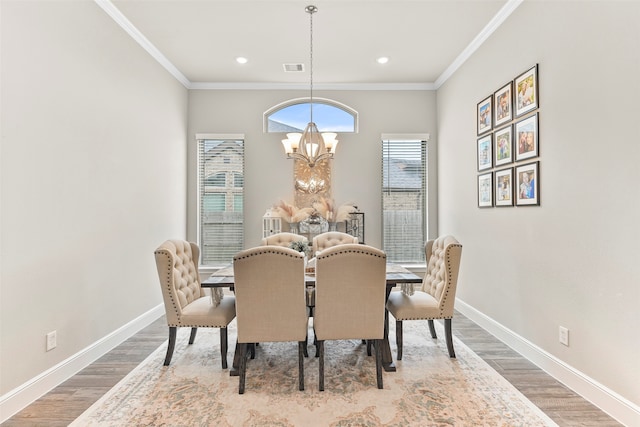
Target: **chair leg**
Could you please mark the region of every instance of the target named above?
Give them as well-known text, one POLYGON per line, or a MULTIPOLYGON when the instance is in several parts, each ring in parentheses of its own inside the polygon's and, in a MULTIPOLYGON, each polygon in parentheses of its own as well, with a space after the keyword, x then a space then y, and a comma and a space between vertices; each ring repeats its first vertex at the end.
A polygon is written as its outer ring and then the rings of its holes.
POLYGON ((445 324, 445 328, 446 340, 448 351, 450 358, 456 358, 453 345, 452 334, 452 319, 444 319, 445 324))
POLYGON ((255 343, 250 343, 252 344, 247 344, 249 345, 250 357, 252 360, 255 359, 255 354, 256 350, 255 348, 257 344, 255 343))
POLYGON ((188 344, 190 345, 194 343, 197 331, 197 329, 198 328, 194 327, 192 328, 191 329, 190 336, 188 344))
POLYGON ((169 327, 169 340, 168 344, 167 351, 164 362, 164 366, 168 366, 170 363, 174 351, 176 339, 177 329, 177 327, 169 327))
POLYGON ((221 351, 222 369, 227 369, 228 365, 227 364, 228 340, 227 327, 223 327, 225 328, 219 328, 220 332, 220 345, 221 351))
POLYGON ((315 358, 319 357, 319 347, 317 338, 315 332, 315 328, 314 331, 314 344, 316 348, 315 358))
POLYGON ((397 360, 401 360, 402 359, 403 347, 403 336, 402 321, 396 321, 396 334, 397 356, 397 360))
POLYGON ((367 356, 371 356, 372 354, 371 348, 372 346, 372 341, 370 340, 364 340, 362 341, 366 342, 367 354, 367 356))
POLYGON ((433 319, 429 319, 428 322, 430 332, 433 339, 436 339, 437 337, 434 325, 434 323, 433 319))
POLYGON ((247 357, 247 346, 250 344, 244 343, 239 344, 240 349, 239 382, 239 394, 244 394, 245 386, 246 373, 247 357))
POLYGON ((317 348, 319 352, 319 391, 324 391, 324 342, 323 340, 319 340, 318 342, 317 340, 317 348))
POLYGON ((376 365, 376 373, 377 385, 378 389, 383 389, 382 366, 382 362, 381 364, 382 356, 382 350, 381 352, 382 340, 373 340, 373 344, 375 353, 376 365))
POLYGON ((308 339, 308 332, 307 335, 305 338, 304 342, 302 342, 303 348, 303 356, 307 358, 308 358, 308 349, 307 345, 308 339))
POLYGON ((298 351, 299 373, 299 390, 302 391, 304 390, 304 357, 308 357, 308 355, 305 355, 306 349, 306 340, 303 342, 298 342, 298 351))

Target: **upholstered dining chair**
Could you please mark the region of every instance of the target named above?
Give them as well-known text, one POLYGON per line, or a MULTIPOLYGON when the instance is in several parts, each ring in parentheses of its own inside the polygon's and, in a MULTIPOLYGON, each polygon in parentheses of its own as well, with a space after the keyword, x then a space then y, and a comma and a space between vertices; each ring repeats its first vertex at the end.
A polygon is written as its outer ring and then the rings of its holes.
POLYGON ((307 243, 308 239, 304 236, 297 234, 289 232, 280 232, 267 237, 263 238, 261 242, 263 246, 272 245, 286 247, 290 247, 291 242, 296 242, 301 241, 307 243))
POLYGON ((375 352, 377 388, 383 389, 381 357, 381 342, 384 337, 384 330, 386 283, 386 255, 382 250, 366 245, 352 243, 335 246, 323 250, 316 260, 316 305, 313 324, 319 351, 319 390, 324 391, 324 341, 329 340, 372 340, 375 352))
POLYGON ((164 365, 169 366, 175 346, 178 327, 191 327, 189 344, 193 344, 198 327, 209 327, 220 328, 220 345, 223 370, 227 368, 227 350, 228 346, 227 327, 236 315, 235 302, 235 297, 231 295, 215 298, 205 292, 201 285, 198 269, 199 249, 195 243, 179 240, 167 240, 158 247, 154 252, 164 303, 167 321, 169 328, 169 340, 164 365))
POLYGON ((425 248, 427 267, 421 288, 411 295, 403 291, 395 291, 390 293, 386 306, 388 310, 396 320, 396 331, 397 359, 402 360, 403 340, 402 321, 411 320, 427 320, 432 338, 437 338, 433 321, 435 319, 444 319, 446 340, 449 356, 455 358, 452 336, 452 320, 454 313, 454 306, 462 249, 462 245, 452 236, 447 235, 427 242, 425 248))
POLYGON ((255 343, 298 341, 298 351, 299 390, 304 390, 304 372, 303 357, 306 353, 306 344, 308 328, 308 317, 305 300, 304 255, 293 249, 277 246, 259 246, 239 252, 234 257, 233 263, 234 267, 237 320, 237 340, 240 352, 239 369, 239 394, 244 394, 247 366, 247 349, 255 343))
POLYGON ((348 244, 355 244, 359 243, 358 237, 346 233, 335 231, 329 231, 317 235, 313 237, 312 244, 312 250, 314 255, 317 256, 319 252, 323 251, 323 250, 337 245, 348 244))

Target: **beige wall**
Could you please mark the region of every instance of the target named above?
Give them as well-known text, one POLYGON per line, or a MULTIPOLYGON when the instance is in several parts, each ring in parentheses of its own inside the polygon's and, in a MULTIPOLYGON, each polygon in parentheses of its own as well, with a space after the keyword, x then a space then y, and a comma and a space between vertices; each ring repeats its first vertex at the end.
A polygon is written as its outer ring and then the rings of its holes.
POLYGON ((640 140, 638 128, 640 85, 640 2, 525 2, 438 92, 439 190, 440 233, 453 233, 465 245, 458 294, 460 299, 560 360, 632 402, 640 405, 640 309, 639 222, 640 140), (535 63, 539 63, 540 103, 540 161, 541 207, 478 209, 476 199, 476 104, 535 63), (558 343, 559 325, 570 329, 570 347, 558 343))
POLYGON ((161 303, 153 251, 166 237, 185 237, 186 214, 186 130, 187 90, 152 59, 94 2, 17 2, 1 1, 2 142, 1 151, 0 396, 35 377, 161 303), (45 353, 45 333, 57 330, 58 348, 45 353))
MULTIPOLYGON (((189 223, 188 234, 190 239, 196 239, 196 146, 195 135, 199 133, 243 133, 245 137, 245 247, 259 245, 262 235, 262 217, 266 210, 281 199, 293 203, 293 161, 286 158, 280 141, 285 135, 263 133, 262 114, 275 105, 287 100, 309 96, 303 91, 191 90, 189 100, 189 223)), ((368 244, 381 247, 381 134, 386 133, 431 133, 429 145, 430 167, 435 179, 429 182, 430 198, 434 209, 437 193, 436 182, 435 93, 431 91, 318 91, 314 96, 332 99, 355 109, 360 115, 359 134, 339 134, 339 143, 333 165, 333 196, 337 204, 353 202, 365 213, 365 239, 368 244)), ((434 212, 429 218, 430 232, 435 233, 437 226, 437 216, 434 212)))

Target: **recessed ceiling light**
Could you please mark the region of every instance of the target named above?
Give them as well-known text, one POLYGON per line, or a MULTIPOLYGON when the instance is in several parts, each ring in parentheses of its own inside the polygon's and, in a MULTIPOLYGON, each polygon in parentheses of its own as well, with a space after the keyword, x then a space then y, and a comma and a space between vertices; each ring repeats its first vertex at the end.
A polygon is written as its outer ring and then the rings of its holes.
POLYGON ((390 58, 382 56, 384 57, 379 57, 377 60, 378 63, 381 64, 385 64, 390 60, 388 59, 390 58))
POLYGON ((248 59, 244 57, 237 57, 236 60, 237 63, 242 64, 246 64, 248 61, 248 59))

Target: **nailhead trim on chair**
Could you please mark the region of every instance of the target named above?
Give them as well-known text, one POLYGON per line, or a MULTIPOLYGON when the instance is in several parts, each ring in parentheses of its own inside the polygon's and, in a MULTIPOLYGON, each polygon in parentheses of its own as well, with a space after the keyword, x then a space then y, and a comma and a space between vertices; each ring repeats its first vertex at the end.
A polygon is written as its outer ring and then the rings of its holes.
MULTIPOLYGON (((451 260, 450 256, 450 252, 453 247, 458 247, 462 248, 462 244, 449 244, 446 249, 445 259, 447 263, 448 278, 450 278, 452 274, 451 260)), ((443 309, 442 308, 445 304, 447 300, 449 293, 449 287, 447 287, 445 293, 442 298, 440 306, 440 313, 442 314, 443 309)), ((446 317, 451 319, 452 317, 446 317)), ((440 317, 443 318, 445 317, 440 317)))
MULTIPOLYGON (((179 312, 178 309, 177 303, 173 297, 173 293, 171 291, 171 274, 173 265, 172 264, 172 255, 169 250, 165 249, 155 250, 155 254, 162 254, 166 255, 168 260, 167 269, 167 284, 168 294, 171 300, 173 308, 176 312, 179 312)), ((180 324, 174 324, 168 321, 168 326, 183 326, 180 324)))
POLYGON ((340 250, 329 254, 324 253, 318 256, 318 258, 327 258, 333 256, 334 256, 345 253, 361 253, 373 256, 382 258, 386 258, 386 254, 381 255, 379 254, 373 253, 367 250, 361 249, 348 249, 344 250, 340 250))
POLYGON ((271 253, 295 258, 299 258, 296 254, 284 253, 283 252, 270 249, 265 249, 263 250, 254 252, 240 256, 239 256, 233 258, 238 260, 247 258, 261 254, 267 253, 271 253))

